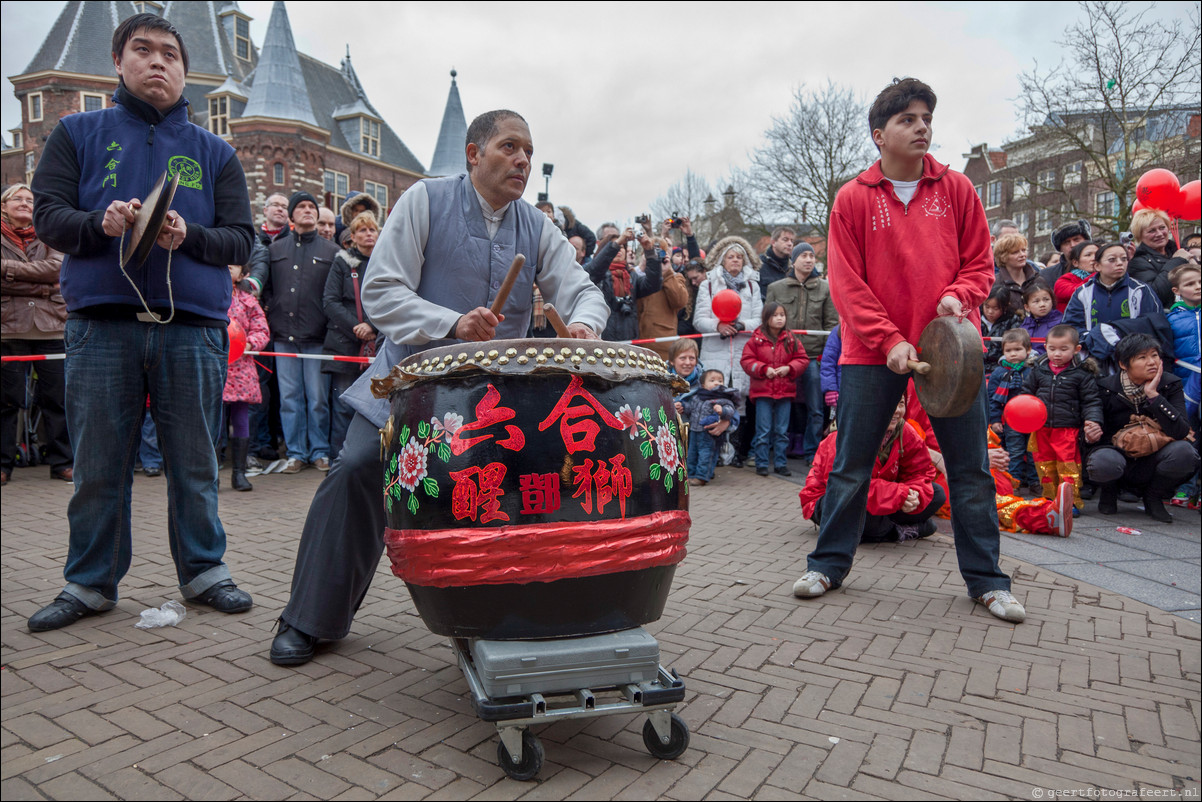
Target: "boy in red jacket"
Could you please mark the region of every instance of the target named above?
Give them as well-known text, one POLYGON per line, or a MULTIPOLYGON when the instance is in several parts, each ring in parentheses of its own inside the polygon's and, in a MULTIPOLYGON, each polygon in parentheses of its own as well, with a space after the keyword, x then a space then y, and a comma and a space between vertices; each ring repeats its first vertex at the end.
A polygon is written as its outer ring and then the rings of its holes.
MULTIPOLYGON (((994 279, 989 230, 982 205, 970 181, 929 156, 935 95, 925 83, 909 78, 893 82, 876 97, 868 115, 873 139, 881 154, 880 160, 840 190, 831 213, 828 245, 829 287, 840 318, 843 343, 837 450, 828 485, 817 547, 808 557, 808 571, 793 585, 794 596, 812 598, 840 585, 849 571, 864 524, 871 473, 879 445, 910 376, 906 361, 919 358, 914 347, 924 327, 936 316, 952 316, 979 331, 978 308, 986 298, 994 279)), ((955 541, 960 569, 970 596, 998 618, 1018 623, 1025 619, 1025 608, 1010 594, 1010 579, 999 566, 1000 540, 992 479, 986 467, 987 406, 984 385, 971 409, 961 417, 930 419, 936 438, 944 445, 955 541)))

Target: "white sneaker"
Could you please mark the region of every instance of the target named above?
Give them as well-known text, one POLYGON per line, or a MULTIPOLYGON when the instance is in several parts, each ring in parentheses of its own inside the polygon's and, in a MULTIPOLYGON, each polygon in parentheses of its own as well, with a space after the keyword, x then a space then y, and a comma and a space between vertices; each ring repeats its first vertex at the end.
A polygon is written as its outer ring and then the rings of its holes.
POLYGON ((824 574, 814 571, 807 571, 794 583, 792 591, 794 596, 801 598, 814 598, 823 595, 831 586, 831 580, 824 574))
POLYGON ((1009 591, 1001 590, 993 590, 973 600, 986 607, 990 614, 1000 619, 1016 623, 1022 623, 1025 619, 1025 609, 1009 591))

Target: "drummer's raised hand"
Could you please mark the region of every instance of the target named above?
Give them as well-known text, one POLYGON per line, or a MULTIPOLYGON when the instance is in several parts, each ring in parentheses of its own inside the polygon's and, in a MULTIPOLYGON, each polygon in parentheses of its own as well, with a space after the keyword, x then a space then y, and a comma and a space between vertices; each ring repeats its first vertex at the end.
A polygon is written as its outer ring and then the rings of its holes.
POLYGON ((455 338, 466 341, 486 341, 491 339, 495 336, 496 328, 504 319, 504 315, 495 314, 486 307, 478 307, 460 317, 455 327, 455 338))
POLYGON ((903 340, 893 347, 887 356, 887 365, 891 371, 902 375, 912 372, 907 363, 909 361, 917 361, 918 357, 917 352, 911 344, 903 340))
POLYGON ((937 316, 955 316, 958 320, 963 321, 968 313, 964 309, 960 300, 954 296, 950 295, 946 295, 941 299, 937 308, 937 316))
POLYGON ((599 335, 588 325, 581 323, 571 323, 568 328, 571 338, 589 340, 596 340, 600 339, 599 335))
POLYGON ((168 250, 177 249, 185 239, 187 229, 184 219, 177 212, 168 212, 161 231, 156 241, 159 246, 168 250))
POLYGON ((111 237, 119 237, 132 225, 136 218, 136 212, 143 205, 139 199, 135 198, 127 202, 116 200, 112 201, 106 209, 102 222, 102 228, 105 234, 111 237))

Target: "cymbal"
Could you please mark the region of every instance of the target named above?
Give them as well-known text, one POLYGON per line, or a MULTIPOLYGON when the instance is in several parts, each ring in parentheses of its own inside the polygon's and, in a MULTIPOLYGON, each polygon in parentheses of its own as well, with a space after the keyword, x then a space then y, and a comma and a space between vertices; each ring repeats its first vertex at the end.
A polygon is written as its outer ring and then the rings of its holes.
POLYGON ((139 268, 146 262, 151 250, 163 228, 180 179, 179 172, 175 173, 168 178, 168 171, 164 170, 137 213, 121 257, 121 268, 131 263, 134 268, 139 268))

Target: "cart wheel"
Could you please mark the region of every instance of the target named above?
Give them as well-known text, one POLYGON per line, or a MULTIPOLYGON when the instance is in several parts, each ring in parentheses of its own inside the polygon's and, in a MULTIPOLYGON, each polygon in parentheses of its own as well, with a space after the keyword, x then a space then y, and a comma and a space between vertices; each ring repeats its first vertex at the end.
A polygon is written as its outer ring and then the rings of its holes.
POLYGON ((518 762, 514 762, 503 742, 498 742, 498 763, 508 777, 520 781, 530 781, 540 772, 544 758, 544 749, 539 739, 527 730, 522 732, 522 759, 518 762))
POLYGON ((668 743, 662 742, 650 720, 645 721, 643 732, 643 740, 648 751, 655 757, 662 759, 676 759, 687 749, 690 738, 688 728, 684 720, 677 713, 672 713, 670 720, 670 734, 668 743))

